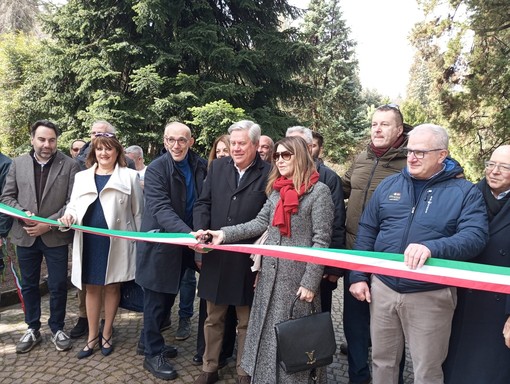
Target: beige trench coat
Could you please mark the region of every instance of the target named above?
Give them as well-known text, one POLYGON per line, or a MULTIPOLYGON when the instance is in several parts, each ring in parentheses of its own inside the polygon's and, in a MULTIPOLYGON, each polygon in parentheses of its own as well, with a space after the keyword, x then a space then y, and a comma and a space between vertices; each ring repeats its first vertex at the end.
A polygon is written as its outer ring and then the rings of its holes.
MULTIPOLYGON (((109 229, 125 231, 139 231, 143 209, 143 193, 141 189, 136 171, 125 167, 121 167, 117 164, 111 177, 99 195, 101 203, 109 229)), ((105 282, 107 284, 131 280, 135 279, 136 245, 136 241, 117 238, 111 238, 105 282)), ((75 181, 70 201, 66 209, 66 214, 71 214, 75 219, 76 224, 81 225, 88 208, 96 199, 98 195, 95 183, 94 177, 96 165, 76 174, 75 181)), ((77 288, 82 289, 82 262, 83 232, 75 231, 73 245, 72 268, 71 278, 72 282, 77 288)))

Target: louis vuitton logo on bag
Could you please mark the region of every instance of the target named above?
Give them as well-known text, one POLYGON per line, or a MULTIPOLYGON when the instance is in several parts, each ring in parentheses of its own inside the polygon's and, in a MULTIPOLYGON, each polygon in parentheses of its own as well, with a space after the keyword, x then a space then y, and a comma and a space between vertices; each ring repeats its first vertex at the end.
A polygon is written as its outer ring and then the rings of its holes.
POLYGON ((275 329, 277 344, 277 361, 284 371, 289 374, 304 371, 310 371, 310 378, 312 381, 315 376, 315 369, 321 367, 331 364, 336 348, 335 336, 330 312, 316 312, 313 303, 300 303, 297 295, 292 302, 289 312, 289 318, 276 324, 275 329), (310 310, 310 314, 295 318, 293 311, 297 301, 301 307, 301 312, 310 310), (302 306, 308 306, 308 309, 303 310, 302 306))
POLYGON ((310 351, 312 352, 305 352, 308 358, 307 365, 312 365, 316 363, 316 358, 314 356, 315 350, 310 351))

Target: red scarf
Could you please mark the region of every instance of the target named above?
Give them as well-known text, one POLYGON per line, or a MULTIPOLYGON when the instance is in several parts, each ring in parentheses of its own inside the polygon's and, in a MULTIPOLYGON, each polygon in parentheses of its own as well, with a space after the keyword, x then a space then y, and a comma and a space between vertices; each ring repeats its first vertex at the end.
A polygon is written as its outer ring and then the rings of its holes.
MULTIPOLYGON (((281 235, 289 237, 291 236, 291 215, 298 212, 299 202, 299 197, 303 195, 306 191, 305 188, 305 184, 302 184, 298 192, 295 190, 292 179, 288 179, 282 176, 274 181, 273 189, 280 192, 280 198, 276 207, 272 225, 279 228, 281 235)), ((315 185, 319 178, 319 174, 316 170, 311 176, 309 186, 315 185)))
POLYGON ((402 144, 404 140, 404 136, 400 135, 391 147, 387 148, 376 148, 371 141, 370 146, 370 147, 373 152, 378 158, 385 154, 390 148, 394 148, 399 148, 402 144))

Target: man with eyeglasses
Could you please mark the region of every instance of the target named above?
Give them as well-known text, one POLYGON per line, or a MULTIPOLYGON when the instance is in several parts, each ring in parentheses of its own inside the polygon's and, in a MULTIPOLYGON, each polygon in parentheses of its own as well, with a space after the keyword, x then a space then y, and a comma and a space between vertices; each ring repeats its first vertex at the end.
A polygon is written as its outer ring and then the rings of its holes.
MULTIPOLYGON (((483 250, 488 238, 487 215, 481 192, 474 184, 460 177, 464 170, 453 160, 448 158, 448 135, 442 127, 430 124, 423 124, 414 128, 408 135, 407 153, 407 167, 399 173, 387 178, 380 183, 362 214, 354 248, 361 250, 404 254, 404 266, 411 270, 419 269, 431 258, 458 260, 470 260, 483 250)), ((370 306, 370 321, 372 345, 373 384, 390 384, 398 382, 399 364, 407 341, 413 362, 414 383, 443 384, 442 364, 447 355, 452 319, 457 299, 455 287, 398 277, 350 271, 350 293, 359 301, 367 301, 370 306)))
MULTIPOLYGON (((166 153, 151 162, 145 173, 145 211, 142 219, 141 232, 190 233, 193 228, 193 207, 200 194, 207 171, 207 162, 196 154, 191 148, 194 143, 190 128, 180 122, 171 122, 165 127, 163 139, 166 153)), ((160 330, 168 318, 176 297, 184 273, 187 268, 195 268, 194 252, 186 247, 162 243, 139 242, 137 250, 136 269, 136 282, 144 288, 144 324, 137 350, 140 353, 145 355, 143 366, 156 377, 165 380, 174 380, 177 376, 177 372, 167 359, 177 356, 176 348, 166 344, 160 330)))
MULTIPOLYGON (((194 208, 194 221, 195 229, 219 229, 224 226, 244 223, 255 218, 267 200, 265 191, 270 165, 261 159, 257 151, 261 132, 260 126, 252 121, 244 120, 232 124, 229 128, 231 157, 224 157, 213 161, 210 166, 203 190, 194 208)), ((207 316, 204 327, 205 349, 203 356, 202 374, 195 380, 195 384, 211 384, 219 380, 219 362, 225 326, 225 318, 229 305, 235 306, 238 320, 237 333, 237 359, 236 363, 237 379, 236 384, 250 384, 250 375, 241 368, 241 362, 254 290, 255 273, 251 271, 252 262, 250 255, 217 250, 209 253, 202 258, 198 290, 198 296, 207 301, 207 316)), ((244 240, 243 243, 253 243, 257 238, 244 240)))
MULTIPOLYGON (((88 155, 90 151, 92 141, 93 141, 97 134, 109 134, 116 135, 116 129, 113 125, 106 121, 102 120, 98 120, 93 123, 91 128, 90 135, 90 141, 84 144, 81 148, 78 154, 75 158, 78 162, 82 171, 86 169, 85 163, 88 155)), ((137 170, 134 162, 131 158, 127 158, 128 167, 132 169, 137 170)))
MULTIPOLYGON (((444 364, 445 384, 472 383, 510 384, 510 295, 464 288, 457 288, 458 302, 454 315, 447 359, 444 364)), ((503 145, 494 150, 489 161, 485 161, 485 177, 477 185, 483 195, 489 219, 489 241, 483 252, 470 262, 499 266, 510 267, 510 145, 503 145)))
MULTIPOLYGON (((397 104, 388 104, 376 108, 371 121, 371 140, 364 151, 357 156, 346 173, 342 178, 342 182, 344 195, 348 200, 346 215, 346 249, 353 249, 358 229, 359 220, 376 187, 387 177, 401 171, 406 165, 407 159, 405 154, 402 150, 407 144, 407 135, 412 127, 404 123, 402 115, 397 104)), ((356 300, 349 292, 350 281, 346 275, 344 279, 344 299, 343 320, 344 334, 347 342, 340 345, 341 352, 347 354, 349 383, 354 384, 366 384, 370 382, 371 378, 368 360, 370 343, 370 316, 368 303, 356 300)), ((403 384, 403 369, 406 362, 403 356, 399 383, 403 384)))
POLYGON ((70 148, 70 154, 72 158, 76 158, 80 152, 81 148, 87 143, 83 140, 79 139, 72 141, 70 148))

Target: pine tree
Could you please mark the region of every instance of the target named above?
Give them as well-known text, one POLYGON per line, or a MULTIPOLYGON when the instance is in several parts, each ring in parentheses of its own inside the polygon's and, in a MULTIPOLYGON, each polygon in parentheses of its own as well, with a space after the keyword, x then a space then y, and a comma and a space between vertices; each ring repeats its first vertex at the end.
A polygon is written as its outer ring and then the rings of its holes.
POLYGON ((191 107, 199 107, 223 99, 235 108, 241 108, 270 134, 281 133, 290 120, 278 107, 279 101, 301 92, 301 87, 292 76, 311 59, 311 50, 297 39, 296 31, 292 29, 280 30, 281 19, 297 16, 296 9, 288 5, 287 1, 203 0, 182 0, 176 1, 156 0, 86 1, 70 0, 48 22, 48 31, 54 39, 47 44, 50 64, 42 76, 44 85, 52 84, 41 97, 46 101, 53 100, 47 111, 78 136, 97 118, 107 119, 119 127, 126 142, 146 143, 160 140, 161 126, 171 119, 192 120, 191 107))
POLYGON ((453 154, 460 160, 466 171, 467 176, 476 181, 483 175, 483 163, 480 159, 486 159, 495 147, 507 142, 510 138, 510 64, 507 57, 510 52, 510 24, 507 19, 510 12, 510 3, 503 1, 469 0, 449 0, 449 10, 445 13, 445 5, 440 5, 434 0, 425 0, 422 6, 432 14, 436 11, 439 16, 427 19, 417 27, 423 43, 419 48, 423 53, 434 49, 438 51, 447 47, 439 61, 437 55, 424 55, 430 68, 434 68, 431 75, 436 95, 433 97, 439 107, 439 120, 445 122, 451 132, 453 154), (437 12, 440 6, 441 12, 437 12))
POLYGON ((355 42, 350 39, 349 35, 350 31, 343 19, 339 0, 311 0, 305 18, 303 29, 303 39, 315 49, 315 55, 313 65, 309 68, 305 68, 300 75, 300 80, 311 88, 306 101, 298 100, 293 111, 300 120, 309 124, 310 128, 321 133, 325 139, 325 154, 334 161, 340 161, 345 159, 353 148, 365 126, 363 106, 361 95, 361 88, 357 72, 358 64, 355 58, 355 42))
POLYGON ((0 34, 12 32, 22 32, 27 33, 31 32, 35 29, 37 18, 40 12, 38 6, 39 1, 35 0, 2 0, 0 3, 0 34))

